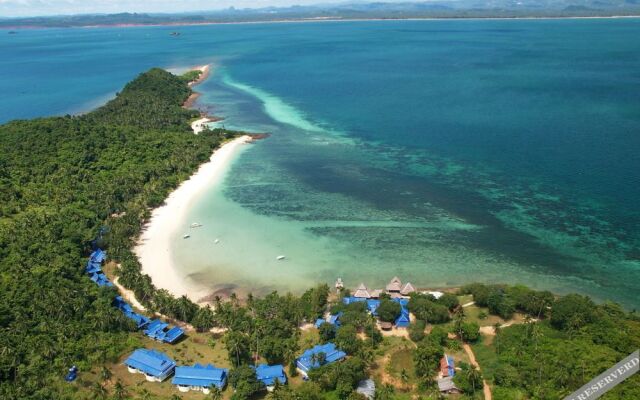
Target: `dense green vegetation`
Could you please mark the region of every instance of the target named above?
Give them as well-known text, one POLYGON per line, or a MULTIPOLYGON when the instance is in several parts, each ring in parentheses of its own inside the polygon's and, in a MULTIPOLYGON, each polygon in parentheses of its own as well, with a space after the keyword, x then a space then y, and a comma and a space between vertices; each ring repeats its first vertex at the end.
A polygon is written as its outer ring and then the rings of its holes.
POLYGON ((554 302, 554 297, 552 293, 548 291, 536 291, 521 285, 512 286, 496 285, 471 284, 466 286, 461 289, 461 293, 468 294, 472 294, 477 305, 488 308, 491 313, 499 316, 505 319, 511 318, 516 310, 537 318, 544 318, 547 314, 554 302))
POLYGON ((132 345, 128 331, 133 329, 130 322, 111 306, 114 290, 98 288, 83 274, 87 251, 100 228, 106 225, 108 230, 100 245, 108 246, 111 256, 123 262, 123 280, 136 289, 145 303, 171 315, 206 320, 196 306, 184 299, 176 301, 160 291, 156 296, 148 279, 140 275, 137 260, 130 254, 131 240, 139 231, 151 207, 159 205, 170 191, 193 172, 230 133, 218 131, 194 135, 189 131, 189 120, 198 114, 180 107, 191 92, 184 80, 159 69, 153 69, 134 80, 113 100, 103 107, 83 116, 69 116, 10 122, 0 127, 0 399, 40 399, 63 398, 75 389, 62 381, 66 368, 75 363, 83 370, 109 360, 113 361, 132 345))
MULTIPOLYGON (((558 298, 545 291, 540 292, 521 286, 514 286, 473 284, 462 288, 462 293, 474 293, 474 300, 489 307, 490 312, 496 314, 512 314, 515 309, 526 314, 524 323, 503 328, 497 327, 497 333, 490 347, 490 352, 479 353, 479 364, 487 366, 485 373, 491 377, 497 389, 495 399, 558 399, 566 396, 640 347, 640 319, 637 314, 624 311, 619 305, 610 303, 596 304, 586 296, 572 294, 558 298), (549 315, 551 316, 536 323, 535 320, 549 315)), ((602 399, 640 399, 640 376, 636 375, 606 394, 602 399)))
POLYGON ((408 306, 409 311, 415 315, 418 320, 427 321, 431 323, 443 323, 451 320, 450 311, 459 305, 456 297, 448 294, 436 300, 433 296, 417 293, 411 294, 411 296, 408 306))

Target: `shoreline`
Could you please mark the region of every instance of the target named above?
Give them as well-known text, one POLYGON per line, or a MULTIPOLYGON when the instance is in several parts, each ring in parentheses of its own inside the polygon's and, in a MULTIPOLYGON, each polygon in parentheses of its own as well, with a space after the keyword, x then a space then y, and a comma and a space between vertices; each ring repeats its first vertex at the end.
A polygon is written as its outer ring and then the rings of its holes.
MULTIPOLYGON (((203 131, 207 127, 206 123, 221 121, 222 118, 211 116, 204 112, 201 112, 201 117, 191 123, 191 128, 196 135, 203 131)), ((193 89, 193 87, 198 85, 205 81, 211 75, 211 68, 209 64, 205 65, 199 66, 190 69, 190 71, 195 71, 197 70, 201 71, 201 75, 195 80, 188 83, 188 86, 193 89)), ((183 108, 188 109, 192 109, 194 106, 197 100, 202 94, 198 92, 194 91, 187 99, 183 105, 183 108)))
POLYGON ((172 240, 193 203, 205 190, 221 183, 224 179, 232 162, 239 153, 242 147, 255 139, 251 136, 245 135, 226 142, 214 151, 208 162, 202 164, 195 173, 168 196, 163 205, 153 210, 151 217, 145 226, 134 248, 134 253, 138 258, 142 267, 141 273, 148 275, 155 286, 159 289, 166 289, 173 295, 177 297, 185 295, 196 303, 206 293, 193 290, 178 273, 171 252, 172 240))
POLYGON ((597 16, 524 16, 502 17, 428 17, 421 18, 419 17, 413 18, 318 18, 296 19, 241 21, 221 21, 199 22, 174 22, 141 24, 108 24, 65 26, 41 26, 33 25, 0 27, 0 30, 59 29, 77 28, 84 29, 111 28, 161 27, 201 26, 216 25, 230 25, 263 24, 306 23, 341 22, 388 21, 431 21, 484 20, 566 20, 583 19, 587 20, 596 19, 640 19, 640 14, 638 15, 619 15, 597 16))
MULTIPOLYGON (((187 84, 191 88, 198 85, 204 81, 208 78, 211 72, 210 65, 204 65, 202 66, 198 66, 190 69, 189 71, 194 71, 198 70, 201 71, 201 75, 197 79, 187 84)), ((193 92, 187 99, 183 104, 183 108, 188 109, 193 108, 194 105, 197 99, 200 97, 201 93, 193 91, 193 92)))

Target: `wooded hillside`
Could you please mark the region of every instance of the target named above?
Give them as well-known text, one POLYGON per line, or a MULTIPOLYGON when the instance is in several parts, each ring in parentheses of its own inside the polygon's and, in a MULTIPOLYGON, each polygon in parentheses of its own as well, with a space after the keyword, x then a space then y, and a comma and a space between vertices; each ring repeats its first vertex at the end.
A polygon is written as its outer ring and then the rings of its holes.
POLYGON ((181 107, 191 92, 184 79, 159 69, 152 69, 129 83, 117 97, 104 106, 86 115, 44 118, 27 121, 14 121, 0 126, 0 399, 40 399, 63 398, 71 389, 62 380, 67 368, 76 363, 81 369, 118 357, 128 346, 128 331, 134 328, 111 304, 114 289, 99 289, 84 273, 85 258, 93 240, 105 223, 110 226, 104 240, 114 242, 113 250, 129 246, 131 236, 137 233, 150 208, 159 205, 171 190, 192 173, 230 133, 219 130, 194 136, 188 123, 198 113, 181 107), (116 213, 120 218, 109 218, 116 213))

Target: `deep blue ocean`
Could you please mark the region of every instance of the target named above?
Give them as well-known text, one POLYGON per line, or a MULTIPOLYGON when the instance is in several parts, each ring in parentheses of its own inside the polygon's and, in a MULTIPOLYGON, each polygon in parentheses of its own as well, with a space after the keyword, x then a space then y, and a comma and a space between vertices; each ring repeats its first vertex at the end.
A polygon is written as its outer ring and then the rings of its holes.
MULTIPOLYGON (((451 286, 473 281, 521 283, 562 293, 576 291, 621 302, 632 309, 640 304, 640 19, 591 19, 587 20, 385 21, 220 25, 206 26, 20 30, 16 35, 0 30, 0 121, 84 112, 105 102, 138 73, 155 66, 179 69, 210 62, 215 68, 211 78, 197 88, 203 93, 198 106, 224 118, 225 126, 273 134, 242 154, 225 182, 224 197, 246 212, 293 228, 277 232, 298 250, 274 244, 273 251, 307 254, 305 263, 292 258, 284 277, 268 283, 269 277, 242 272, 245 262, 260 270, 260 254, 271 254, 267 243, 250 258, 218 263, 204 250, 198 268, 184 268, 199 279, 209 274, 212 286, 221 274, 234 285, 269 290, 344 277, 352 287, 361 281, 377 286, 397 274, 419 286, 451 286)), ((226 221, 251 230, 248 214, 226 221)), ((206 219, 207 199, 196 208, 206 219)))

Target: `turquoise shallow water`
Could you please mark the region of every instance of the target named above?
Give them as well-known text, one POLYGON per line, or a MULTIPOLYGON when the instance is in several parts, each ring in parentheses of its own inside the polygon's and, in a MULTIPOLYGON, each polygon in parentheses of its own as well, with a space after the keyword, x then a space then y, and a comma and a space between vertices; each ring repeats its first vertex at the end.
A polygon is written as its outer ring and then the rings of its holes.
POLYGON ((362 281, 370 285, 381 285, 395 274, 429 288, 473 281, 522 283, 559 292, 578 291, 637 308, 640 285, 640 85, 640 20, 469 21, 399 21, 307 24, 273 24, 185 27, 178 38, 168 36, 176 28, 85 29, 22 31, 17 35, 0 35, 0 89, 16 96, 0 98, 0 120, 81 111, 101 102, 142 69, 157 65, 170 68, 212 62, 216 73, 198 89, 204 93, 197 105, 225 118, 224 126, 272 133, 269 138, 246 148, 234 163, 223 186, 209 189, 193 208, 184 226, 195 220, 204 224, 188 241, 175 240, 175 258, 186 278, 213 290, 224 288, 262 292, 273 289, 298 290, 320 281, 332 282, 340 275, 351 287, 362 281), (274 260, 280 253, 287 256, 286 262, 274 260))

